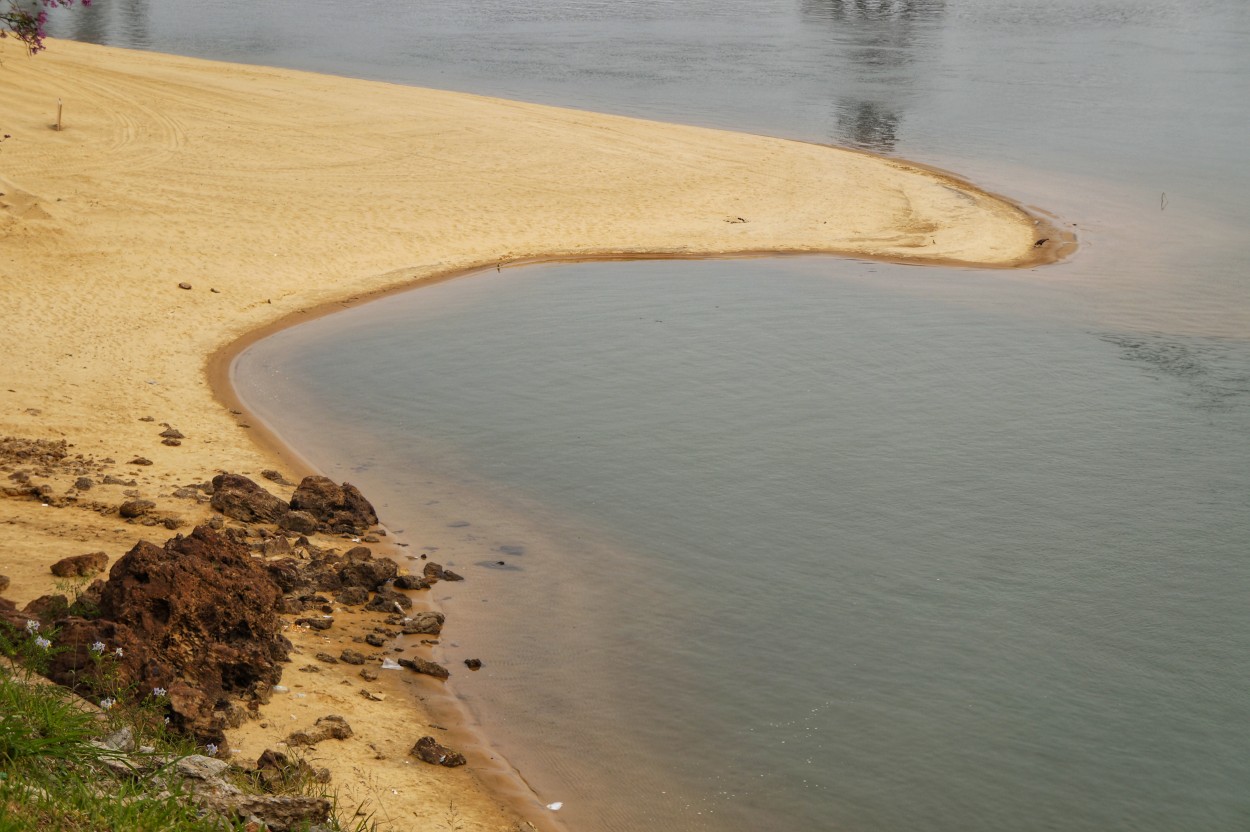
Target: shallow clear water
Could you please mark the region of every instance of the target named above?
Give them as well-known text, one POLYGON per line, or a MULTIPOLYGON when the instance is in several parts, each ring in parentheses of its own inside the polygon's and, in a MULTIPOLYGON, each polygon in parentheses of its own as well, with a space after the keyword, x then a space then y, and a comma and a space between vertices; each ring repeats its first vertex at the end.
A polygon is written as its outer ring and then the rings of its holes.
POLYGON ((409 543, 469 574, 449 595, 448 658, 482 657, 486 668, 451 681, 503 752, 576 829, 1242 829, 1250 825, 1250 726, 1246 546, 1250 523, 1250 266, 1243 247, 1250 220, 1250 6, 1238 0, 858 0, 390 4, 114 2, 65 21, 84 39, 428 85, 865 147, 949 168, 1073 223, 1083 247, 1070 263, 1024 272, 925 269, 814 258, 729 262, 569 265, 492 273, 388 299, 279 334, 245 353, 236 372, 243 396, 320 467, 360 484, 409 543))
POLYGON ((244 354, 237 369, 246 399, 318 460, 383 500, 383 515, 411 524, 405 538, 470 576, 452 608, 451 661, 479 655, 488 668, 459 684, 487 728, 547 800, 565 800, 577 828, 805 829, 1236 828, 1246 815, 1250 627, 1244 627, 1250 419, 1250 345, 1232 340, 1090 331, 1044 315, 982 310, 943 296, 941 278, 995 292, 997 273, 881 273, 881 267, 816 259, 771 265, 727 263, 568 265, 438 285, 282 333, 244 354))

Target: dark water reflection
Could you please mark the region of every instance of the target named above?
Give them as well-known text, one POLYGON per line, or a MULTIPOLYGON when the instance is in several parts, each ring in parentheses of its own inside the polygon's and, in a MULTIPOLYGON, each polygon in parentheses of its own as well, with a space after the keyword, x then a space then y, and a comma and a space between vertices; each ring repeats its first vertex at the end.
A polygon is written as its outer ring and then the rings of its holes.
POLYGON ((931 57, 924 54, 937 46, 934 28, 940 27, 945 10, 945 0, 802 0, 801 13, 814 28, 824 24, 836 50, 843 53, 842 59, 831 58, 830 64, 849 68, 855 75, 854 96, 839 92, 847 84, 840 78, 833 78, 833 106, 836 117, 835 139, 838 143, 880 153, 895 151, 907 99, 915 93, 916 74, 931 57))

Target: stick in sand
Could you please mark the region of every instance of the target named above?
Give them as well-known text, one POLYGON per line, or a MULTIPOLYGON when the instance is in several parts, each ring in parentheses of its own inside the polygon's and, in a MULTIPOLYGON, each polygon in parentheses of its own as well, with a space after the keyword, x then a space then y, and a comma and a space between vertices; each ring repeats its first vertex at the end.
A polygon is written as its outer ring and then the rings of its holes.
POLYGON ((57 108, 57 116, 55 128, 59 132, 62 128, 62 110, 63 108, 62 99, 58 99, 57 108))

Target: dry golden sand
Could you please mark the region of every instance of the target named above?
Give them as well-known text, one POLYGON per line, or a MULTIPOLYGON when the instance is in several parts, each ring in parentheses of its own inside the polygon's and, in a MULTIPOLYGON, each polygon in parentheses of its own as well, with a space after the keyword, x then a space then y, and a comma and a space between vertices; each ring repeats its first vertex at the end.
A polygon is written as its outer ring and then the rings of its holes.
MULTIPOLYGON (((62 42, 32 60, 9 41, 0 43, 0 131, 13 135, 0 149, 0 306, 0 435, 68 439, 76 453, 117 460, 113 470, 139 479, 132 490, 192 522, 206 515, 168 496, 175 485, 202 481, 217 471, 302 473, 253 438, 213 393, 208 358, 247 334, 320 307, 475 268, 532 259, 814 251, 883 258, 996 266, 1030 265, 1054 257, 1054 244, 1035 249, 1036 222, 1016 207, 950 177, 898 161, 808 144, 435 91, 62 42), (188 436, 178 448, 160 445, 159 423, 172 424, 188 436), (52 131, 58 97, 64 101, 64 130, 52 131), (124 462, 141 454, 155 464, 128 468, 124 462)), ((297 672, 322 645, 317 635, 295 634, 302 653, 284 679, 299 696, 280 696, 231 741, 250 756, 326 712, 342 712, 357 731, 355 739, 322 743, 311 755, 332 768, 345 803, 361 800, 393 829, 512 829, 516 817, 473 777, 495 766, 480 749, 465 769, 437 770, 405 759, 405 751, 431 721, 397 675, 383 703, 365 699, 354 668, 328 665, 323 673, 297 672)), ((113 514, 7 499, 0 502, 0 572, 13 578, 8 596, 22 603, 52 589, 48 565, 63 556, 102 549, 115 559, 143 535, 159 543, 169 533, 129 524, 113 514)), ((117 504, 124 486, 93 489, 96 502, 117 504)), ((434 696, 434 683, 408 679, 412 692, 434 696)))

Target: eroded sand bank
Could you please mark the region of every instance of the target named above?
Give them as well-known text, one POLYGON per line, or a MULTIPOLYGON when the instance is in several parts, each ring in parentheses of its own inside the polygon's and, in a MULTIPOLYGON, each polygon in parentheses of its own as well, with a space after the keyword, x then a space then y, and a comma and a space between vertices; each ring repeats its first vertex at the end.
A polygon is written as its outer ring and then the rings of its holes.
MULTIPOLYGON (((482 266, 534 259, 662 254, 685 256, 771 251, 824 251, 859 256, 992 266, 1031 265, 1054 257, 1055 243, 1038 248, 1036 222, 1017 207, 942 174, 890 160, 810 144, 615 117, 474 96, 62 42, 31 60, 11 42, 0 42, 0 131, 13 136, 0 147, 0 320, 4 339, 0 376, 0 435, 67 439, 75 452, 124 464, 139 455, 154 463, 128 470, 136 486, 99 486, 91 501, 120 503, 128 489, 195 523, 205 510, 168 497, 178 485, 202 481, 217 471, 301 473, 266 449, 214 395, 207 359, 246 334, 327 305, 482 266), (176 448, 160 444, 160 423, 175 425, 187 438, 176 448), (64 101, 64 130, 52 131, 58 98, 64 101)), ((326 712, 347 714, 358 736, 318 755, 339 786, 397 829, 440 828, 449 806, 466 829, 512 829, 516 818, 465 770, 433 770, 403 756, 427 720, 401 689, 380 703, 358 696, 359 680, 331 667, 321 674, 292 674, 305 696, 276 702, 232 741, 250 756, 326 712)), ((21 603, 53 589, 48 565, 61 557, 102 549, 115 559, 143 536, 160 543, 168 532, 129 524, 114 514, 8 498, 0 501, 0 572, 13 580, 6 595, 21 603)), ((324 649, 320 637, 296 632, 292 640, 308 654, 324 649)))

